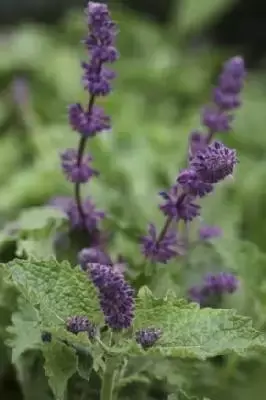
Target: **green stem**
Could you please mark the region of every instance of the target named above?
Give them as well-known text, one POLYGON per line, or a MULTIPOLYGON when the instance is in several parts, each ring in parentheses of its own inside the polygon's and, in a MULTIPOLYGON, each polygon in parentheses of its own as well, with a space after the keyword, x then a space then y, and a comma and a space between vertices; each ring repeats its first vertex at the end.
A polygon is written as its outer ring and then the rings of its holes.
POLYGON ((105 371, 103 377, 101 392, 100 400, 112 400, 113 398, 114 381, 116 370, 116 361, 114 358, 110 358, 106 360, 106 364, 105 371))

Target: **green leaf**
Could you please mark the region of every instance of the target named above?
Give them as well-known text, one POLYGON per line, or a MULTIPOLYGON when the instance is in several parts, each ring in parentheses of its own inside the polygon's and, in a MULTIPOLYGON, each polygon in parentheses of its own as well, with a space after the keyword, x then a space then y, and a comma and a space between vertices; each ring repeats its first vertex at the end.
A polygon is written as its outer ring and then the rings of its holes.
POLYGON ((22 257, 25 253, 29 257, 34 257, 40 259, 48 259, 54 255, 54 244, 55 236, 57 233, 65 231, 67 228, 67 216, 61 211, 52 207, 45 206, 43 207, 36 207, 23 211, 16 222, 18 233, 18 242, 17 255, 22 257))
POLYGON ((52 342, 43 346, 43 353, 45 361, 44 364, 45 373, 48 378, 49 384, 55 396, 56 400, 64 400, 66 390, 68 381, 76 371, 77 367, 77 358, 74 350, 67 346, 62 343, 52 342))
MULTIPOLYGON (((136 306, 136 314, 134 325, 135 330, 151 326, 161 328, 163 332, 162 336, 155 346, 148 351, 154 353, 158 353, 164 356, 175 356, 185 358, 191 358, 204 359, 218 355, 232 353, 236 353, 243 356, 247 354, 249 350, 258 350, 263 351, 266 347, 266 340, 264 335, 258 332, 252 327, 252 323, 249 318, 237 315, 236 310, 220 309, 210 309, 208 308, 200 309, 198 305, 193 303, 189 304, 184 300, 177 299, 173 293, 169 293, 165 298, 155 298, 147 287, 143 287, 139 293, 136 306)), ((136 346, 132 351, 136 350, 136 346)))
POLYGON ((26 260, 15 259, 11 262, 3 265, 10 275, 13 282, 31 304, 39 307, 41 317, 43 326, 47 328, 58 326, 63 326, 67 317, 77 315, 86 316, 96 323, 100 324, 103 320, 98 301, 96 290, 85 273, 76 268, 72 268, 67 261, 60 263, 52 259, 48 261, 26 260))
POLYGON ((78 360, 77 369, 80 376, 84 379, 88 381, 89 381, 91 372, 93 368, 93 357, 88 354, 82 353, 84 352, 79 352, 78 355, 78 360))
POLYGON ((202 0, 198 1, 192 0, 183 0, 180 2, 178 2, 178 10, 174 13, 178 15, 178 20, 176 24, 179 31, 183 34, 187 34, 202 28, 206 28, 208 23, 213 23, 214 19, 220 15, 224 11, 233 4, 235 0, 202 0))
POLYGON ((22 211, 19 217, 16 222, 19 231, 24 232, 37 231, 44 230, 50 227, 59 228, 63 225, 67 223, 67 216, 63 212, 56 208, 47 206, 41 207, 33 207, 22 211))
POLYGON ((7 345, 12 348, 12 362, 15 364, 23 353, 30 349, 35 349, 40 348, 41 342, 41 334, 39 324, 39 318, 37 312, 24 298, 20 297, 18 301, 19 303, 19 310, 13 313, 12 318, 12 325, 7 328, 7 330, 9 337, 6 341, 7 345))

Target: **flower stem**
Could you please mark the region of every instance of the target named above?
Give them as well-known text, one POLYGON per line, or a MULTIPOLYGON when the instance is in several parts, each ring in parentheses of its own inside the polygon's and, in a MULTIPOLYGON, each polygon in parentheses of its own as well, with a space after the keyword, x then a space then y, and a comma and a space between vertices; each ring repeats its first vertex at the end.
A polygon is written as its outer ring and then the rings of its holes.
POLYGON ((103 378, 101 391, 100 400, 112 400, 113 398, 114 380, 116 371, 116 367, 117 363, 116 364, 116 359, 112 358, 108 358, 107 357, 105 370, 103 378))
MULTIPOLYGON (((80 215, 84 228, 86 227, 85 220, 85 213, 83 209, 82 203, 81 192, 81 186, 80 182, 76 182, 74 188, 74 193, 78 211, 80 215)), ((81 136, 78 147, 77 166, 80 167, 85 149, 86 148, 87 138, 86 136, 81 136)), ((88 114, 91 114, 93 108, 95 97, 94 95, 91 95, 88 106, 88 114)))

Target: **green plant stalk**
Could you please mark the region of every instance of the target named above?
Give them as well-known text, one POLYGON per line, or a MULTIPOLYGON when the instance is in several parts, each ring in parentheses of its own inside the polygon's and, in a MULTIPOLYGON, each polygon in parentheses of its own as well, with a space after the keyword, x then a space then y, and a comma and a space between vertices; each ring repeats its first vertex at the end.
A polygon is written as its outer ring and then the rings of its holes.
POLYGON ((105 371, 103 377, 101 392, 100 400, 113 400, 114 383, 116 374, 117 360, 118 359, 112 358, 107 358, 106 363, 105 371))

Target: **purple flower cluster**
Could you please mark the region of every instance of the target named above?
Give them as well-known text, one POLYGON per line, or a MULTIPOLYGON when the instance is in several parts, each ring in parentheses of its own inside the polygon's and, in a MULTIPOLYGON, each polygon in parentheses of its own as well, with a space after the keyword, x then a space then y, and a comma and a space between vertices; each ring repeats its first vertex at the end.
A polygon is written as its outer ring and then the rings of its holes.
POLYGON ((157 328, 151 327, 148 328, 139 330, 135 333, 135 338, 137 343, 141 345, 143 349, 147 349, 153 346, 159 339, 162 335, 162 330, 157 328))
POLYGON ((95 337, 97 332, 96 327, 87 317, 81 316, 72 316, 67 319, 66 324, 66 329, 70 332, 74 334, 78 334, 80 332, 85 332, 87 333, 89 338, 92 339, 95 337))
POLYGON ((76 202, 70 197, 59 197, 61 196, 53 198, 50 202, 50 205, 54 207, 58 208, 67 214, 72 230, 79 230, 85 227, 88 231, 93 232, 97 227, 99 222, 105 217, 105 213, 101 210, 97 210, 95 205, 89 197, 85 198, 82 203, 84 215, 83 220, 80 214, 76 202))
POLYGON ((91 264, 88 267, 88 271, 93 282, 98 291, 101 308, 104 315, 106 324, 111 328, 115 330, 127 329, 131 326, 134 315, 134 289, 126 282, 122 273, 116 270, 111 265, 91 264))
POLYGON ((202 306, 209 305, 210 301, 221 298, 221 296, 227 293, 232 293, 236 291, 239 285, 238 279, 233 275, 229 273, 222 272, 217 274, 208 274, 205 276, 202 284, 198 286, 194 286, 190 288, 188 293, 190 300, 198 303, 202 306))
POLYGON ((79 164, 79 166, 77 161, 78 157, 78 152, 74 149, 66 149, 61 155, 61 165, 64 173, 66 177, 70 182, 75 183, 85 183, 89 181, 92 177, 98 175, 97 171, 91 167, 92 158, 90 154, 83 156, 79 164))
MULTIPOLYGON (((164 226, 157 238, 155 227, 153 225, 153 234, 149 231, 148 235, 142 237, 142 251, 145 257, 150 260, 164 263, 175 257, 178 253, 169 250, 168 230, 174 220, 178 225, 179 221, 184 221, 187 225, 201 214, 201 207, 198 203, 199 199, 209 194, 214 190, 214 186, 228 176, 232 175, 235 167, 238 162, 236 154, 236 150, 228 148, 222 143, 218 141, 212 141, 214 133, 227 131, 231 129, 230 123, 233 119, 232 111, 240 106, 240 92, 242 88, 245 75, 244 60, 240 57, 234 57, 225 64, 219 79, 219 83, 217 87, 214 91, 213 100, 213 106, 206 108, 203 112, 203 125, 209 130, 204 134, 198 131, 192 132, 189 141, 189 158, 187 168, 180 171, 175 183, 169 190, 160 192, 160 195, 164 201, 159 207, 161 211, 167 218, 164 226)), ((177 244, 177 236, 171 231, 170 249, 174 249, 177 244)))

